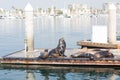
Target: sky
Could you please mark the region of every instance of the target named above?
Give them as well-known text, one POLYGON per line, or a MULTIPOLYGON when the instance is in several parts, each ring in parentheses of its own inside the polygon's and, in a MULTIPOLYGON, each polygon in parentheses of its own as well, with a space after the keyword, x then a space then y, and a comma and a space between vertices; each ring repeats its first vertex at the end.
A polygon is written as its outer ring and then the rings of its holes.
POLYGON ((86 4, 90 7, 91 6, 95 8, 102 8, 103 3, 105 3, 112 2, 116 4, 116 3, 120 3, 120 0, 0 0, 0 8, 7 9, 11 9, 12 7, 13 6, 17 8, 25 9, 24 8, 25 6, 29 1, 33 7, 34 8, 45 8, 43 9, 48 8, 52 6, 56 6, 58 8, 68 8, 66 7, 70 4, 77 3, 82 4, 86 4))

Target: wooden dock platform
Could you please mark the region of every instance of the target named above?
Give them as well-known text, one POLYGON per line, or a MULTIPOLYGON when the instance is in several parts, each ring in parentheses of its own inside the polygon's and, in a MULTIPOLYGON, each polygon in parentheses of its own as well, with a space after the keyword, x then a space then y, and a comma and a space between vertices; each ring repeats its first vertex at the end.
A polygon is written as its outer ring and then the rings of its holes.
POLYGON ((78 51, 93 52, 92 49, 86 49, 88 50, 82 49, 67 49, 65 53, 65 55, 68 57, 60 58, 45 58, 47 59, 37 58, 41 55, 39 54, 45 50, 43 49, 36 49, 33 51, 35 52, 29 55, 33 58, 30 58, 26 55, 29 53, 27 53, 23 50, 18 51, 14 53, 9 54, 4 56, 0 59, 0 63, 3 64, 13 64, 17 65, 20 64, 24 65, 22 64, 27 65, 57 65, 61 66, 63 65, 67 66, 65 65, 70 66, 80 66, 84 65, 85 67, 85 65, 90 66, 120 66, 120 50, 116 49, 112 49, 111 52, 115 55, 114 59, 102 59, 90 60, 86 58, 70 58, 70 55, 73 54, 77 53, 78 51))
POLYGON ((113 44, 103 43, 97 43, 89 41, 78 41, 77 44, 79 46, 91 48, 97 48, 110 49, 117 49, 118 47, 118 45, 117 44, 113 44))

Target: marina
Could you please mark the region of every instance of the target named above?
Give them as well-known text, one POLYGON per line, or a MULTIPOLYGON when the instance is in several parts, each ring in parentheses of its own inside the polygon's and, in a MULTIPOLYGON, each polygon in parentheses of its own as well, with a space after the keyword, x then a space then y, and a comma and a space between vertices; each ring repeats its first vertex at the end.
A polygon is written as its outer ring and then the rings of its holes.
MULTIPOLYGON (((119 5, 117 2, 115 5, 117 8, 112 7, 112 11, 108 6, 109 5, 115 6, 111 3, 107 3, 103 4, 102 9, 97 9, 91 8, 87 5, 81 4, 81 2, 77 4, 72 3, 65 9, 61 9, 56 6, 56 8, 53 6, 48 9, 39 8, 41 5, 35 8, 35 4, 29 2, 24 9, 20 9, 16 6, 14 6, 9 10, 4 9, 0 9, 0 62, 0 80, 41 80, 96 80, 120 80, 120 48, 119 44, 120 44, 119 38, 120 34, 120 24, 119 5)), ((37 1, 41 3, 43 1, 37 1)), ((20 1, 15 1, 18 2, 20 1)))
POLYGON ((70 49, 66 49, 66 43, 64 40, 64 38, 60 38, 59 41, 58 45, 56 48, 52 49, 47 49, 47 53, 46 54, 46 49, 34 49, 34 33, 33 16, 33 9, 30 3, 28 3, 25 8, 25 27, 26 25, 25 32, 25 41, 24 39, 25 48, 24 50, 18 51, 14 53, 6 55, 2 57, 1 56, 0 63, 3 64, 16 64, 35 65, 77 65, 92 65, 97 66, 99 65, 104 66, 108 65, 109 66, 120 66, 119 57, 120 54, 112 53, 110 49, 116 49, 117 52, 119 49, 119 44, 116 44, 116 9, 114 5, 115 4, 110 3, 109 6, 109 27, 108 34, 109 42, 107 40, 107 30, 106 26, 93 26, 92 41, 94 42, 80 42, 76 43, 81 46, 83 49, 74 49, 76 48, 70 49), (103 29, 103 32, 105 36, 101 37, 96 37, 99 36, 101 32, 98 30, 103 29), (76 55, 81 56, 80 58, 75 56, 76 54, 74 53, 79 53, 76 55), (96 47, 100 49, 99 50, 94 49, 96 48, 96 47), (93 49, 89 49, 88 47, 93 48, 95 48, 93 49), (83 47, 87 47, 87 49, 85 49, 83 47), (100 50, 102 49, 107 49, 105 50, 100 50), (109 51, 107 50, 108 48, 109 50, 109 51), (99 40, 100 38, 100 42, 99 40), (106 43, 107 41, 108 43, 106 43), (111 58, 110 56, 111 54, 111 58), (44 56, 41 56, 42 55, 44 56), (101 57, 102 56, 104 57, 101 57))

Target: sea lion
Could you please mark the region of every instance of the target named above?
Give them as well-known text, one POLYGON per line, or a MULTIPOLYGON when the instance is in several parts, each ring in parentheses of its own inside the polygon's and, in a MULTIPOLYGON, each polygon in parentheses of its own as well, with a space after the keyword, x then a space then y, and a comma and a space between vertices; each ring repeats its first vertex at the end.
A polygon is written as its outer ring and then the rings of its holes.
POLYGON ((57 49, 60 56, 66 56, 64 54, 66 47, 66 43, 64 39, 65 38, 60 38, 59 41, 58 46, 55 48, 57 49))
POLYGON ((48 58, 48 49, 45 49, 44 52, 40 52, 40 56, 37 58, 44 58, 42 59, 48 58))
POLYGON ((71 55, 71 58, 90 58, 88 59, 93 60, 94 59, 94 55, 90 53, 88 53, 82 52, 84 53, 76 54, 71 55))
POLYGON ((100 51, 96 53, 95 53, 94 57, 95 55, 95 58, 114 58, 114 56, 111 52, 107 51, 100 51))
POLYGON ((64 39, 65 38, 60 38, 58 44, 59 45, 55 48, 51 50, 50 50, 48 55, 49 57, 53 56, 57 57, 58 56, 64 56, 65 58, 65 54, 64 54, 66 47, 66 43, 64 39))

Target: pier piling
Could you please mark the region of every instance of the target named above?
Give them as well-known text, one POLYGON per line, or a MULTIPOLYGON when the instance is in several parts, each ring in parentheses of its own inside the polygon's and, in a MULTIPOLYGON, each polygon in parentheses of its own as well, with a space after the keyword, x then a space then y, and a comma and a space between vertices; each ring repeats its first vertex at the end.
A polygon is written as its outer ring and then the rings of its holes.
POLYGON ((116 42, 116 7, 113 3, 109 3, 109 7, 108 10, 109 8, 108 13, 109 11, 108 18, 108 33, 109 43, 111 44, 115 44, 116 42))
POLYGON ((33 21, 33 9, 30 3, 28 3, 25 8, 24 11, 25 9, 25 27, 26 25, 25 32, 26 32, 25 37, 26 35, 25 40, 25 48, 26 52, 29 52, 30 53, 34 51, 34 34, 33 21))

